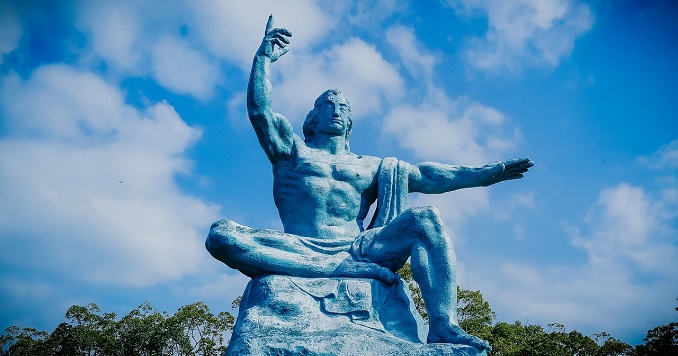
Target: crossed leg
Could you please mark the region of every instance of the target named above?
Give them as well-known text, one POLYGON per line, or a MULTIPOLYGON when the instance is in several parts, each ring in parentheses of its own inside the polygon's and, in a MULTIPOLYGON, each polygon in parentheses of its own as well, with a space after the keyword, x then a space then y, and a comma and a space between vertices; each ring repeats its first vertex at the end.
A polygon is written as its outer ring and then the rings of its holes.
POLYGON ((352 237, 344 244, 339 243, 335 246, 331 246, 323 251, 310 247, 308 243, 303 242, 303 237, 268 229, 253 229, 228 220, 221 220, 214 223, 211 228, 205 244, 211 255, 218 260, 250 277, 269 274, 279 274, 302 277, 346 277, 378 279, 392 285, 398 278, 396 274, 389 269, 374 263, 357 261, 348 252, 352 242, 352 237))

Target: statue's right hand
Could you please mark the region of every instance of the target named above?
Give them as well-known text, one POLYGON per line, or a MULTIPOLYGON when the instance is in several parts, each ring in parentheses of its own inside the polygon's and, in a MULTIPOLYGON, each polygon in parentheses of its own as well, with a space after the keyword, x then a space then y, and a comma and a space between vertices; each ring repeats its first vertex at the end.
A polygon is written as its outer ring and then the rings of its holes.
POLYGON ((291 32, 284 28, 274 28, 273 26, 274 22, 272 14, 268 20, 266 27, 265 35, 257 53, 257 55, 265 56, 270 58, 271 62, 274 62, 283 55, 289 51, 288 46, 290 42, 289 37, 292 36, 291 32))
POLYGON ((358 278, 368 278, 377 279, 389 285, 391 285, 398 281, 400 276, 389 269, 375 263, 344 260, 334 270, 334 276, 358 278))

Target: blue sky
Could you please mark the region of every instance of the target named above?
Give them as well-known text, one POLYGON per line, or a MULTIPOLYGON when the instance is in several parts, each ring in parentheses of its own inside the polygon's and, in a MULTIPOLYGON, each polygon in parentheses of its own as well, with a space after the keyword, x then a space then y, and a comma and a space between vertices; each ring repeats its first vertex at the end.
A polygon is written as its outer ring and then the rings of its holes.
POLYGON ((284 5, 270 1, 123 1, 0 1, 0 303, 0 328, 16 324, 52 331, 70 305, 95 302, 104 310, 122 314, 146 301, 168 312, 201 299, 215 311, 228 310, 248 279, 211 258, 202 246, 211 222, 225 217, 256 228, 281 228, 272 199, 271 169, 246 118, 245 92, 251 59, 261 40, 268 15, 293 32, 291 51, 273 65, 274 109, 290 119, 297 133, 315 98, 327 88, 339 87, 351 102, 355 120, 351 144, 353 153, 397 157, 412 162, 434 160, 463 166, 529 155, 537 164, 523 180, 435 196, 415 195, 409 205, 437 205, 457 249, 459 285, 482 292, 502 321, 519 321, 543 325, 556 322, 590 335, 603 331, 632 344, 640 343, 648 329, 676 319, 678 280, 678 47, 677 8, 672 1, 459 0, 439 1, 290 1, 284 5))

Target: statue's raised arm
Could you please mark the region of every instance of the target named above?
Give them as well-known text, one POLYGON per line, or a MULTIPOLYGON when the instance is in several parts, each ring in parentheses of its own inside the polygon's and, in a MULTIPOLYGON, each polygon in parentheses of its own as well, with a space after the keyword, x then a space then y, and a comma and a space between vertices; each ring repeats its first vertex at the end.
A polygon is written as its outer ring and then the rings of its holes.
POLYGON ((248 114, 257 136, 260 144, 271 162, 275 163, 283 156, 288 156, 292 146, 293 138, 292 126, 285 117, 273 111, 271 106, 272 100, 272 87, 269 76, 270 68, 270 63, 274 62, 288 51, 291 34, 287 29, 273 27, 274 19, 270 16, 267 23, 264 38, 254 58, 247 91, 247 102, 248 114))

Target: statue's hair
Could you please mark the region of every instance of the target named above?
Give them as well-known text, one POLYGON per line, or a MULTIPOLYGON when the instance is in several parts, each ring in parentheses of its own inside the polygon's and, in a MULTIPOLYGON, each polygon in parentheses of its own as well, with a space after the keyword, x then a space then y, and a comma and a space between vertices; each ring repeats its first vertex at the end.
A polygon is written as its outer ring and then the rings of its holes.
MULTIPOLYGON (((317 116, 323 104, 329 101, 328 97, 331 95, 344 97, 339 89, 329 89, 323 93, 315 100, 314 107, 307 115, 303 125, 304 142, 308 143, 311 141, 315 133, 318 119, 317 116)), ((351 112, 349 100, 345 98, 348 110, 348 119, 345 137, 346 143, 346 151, 349 151, 349 140, 353 123, 353 116, 351 112)))

